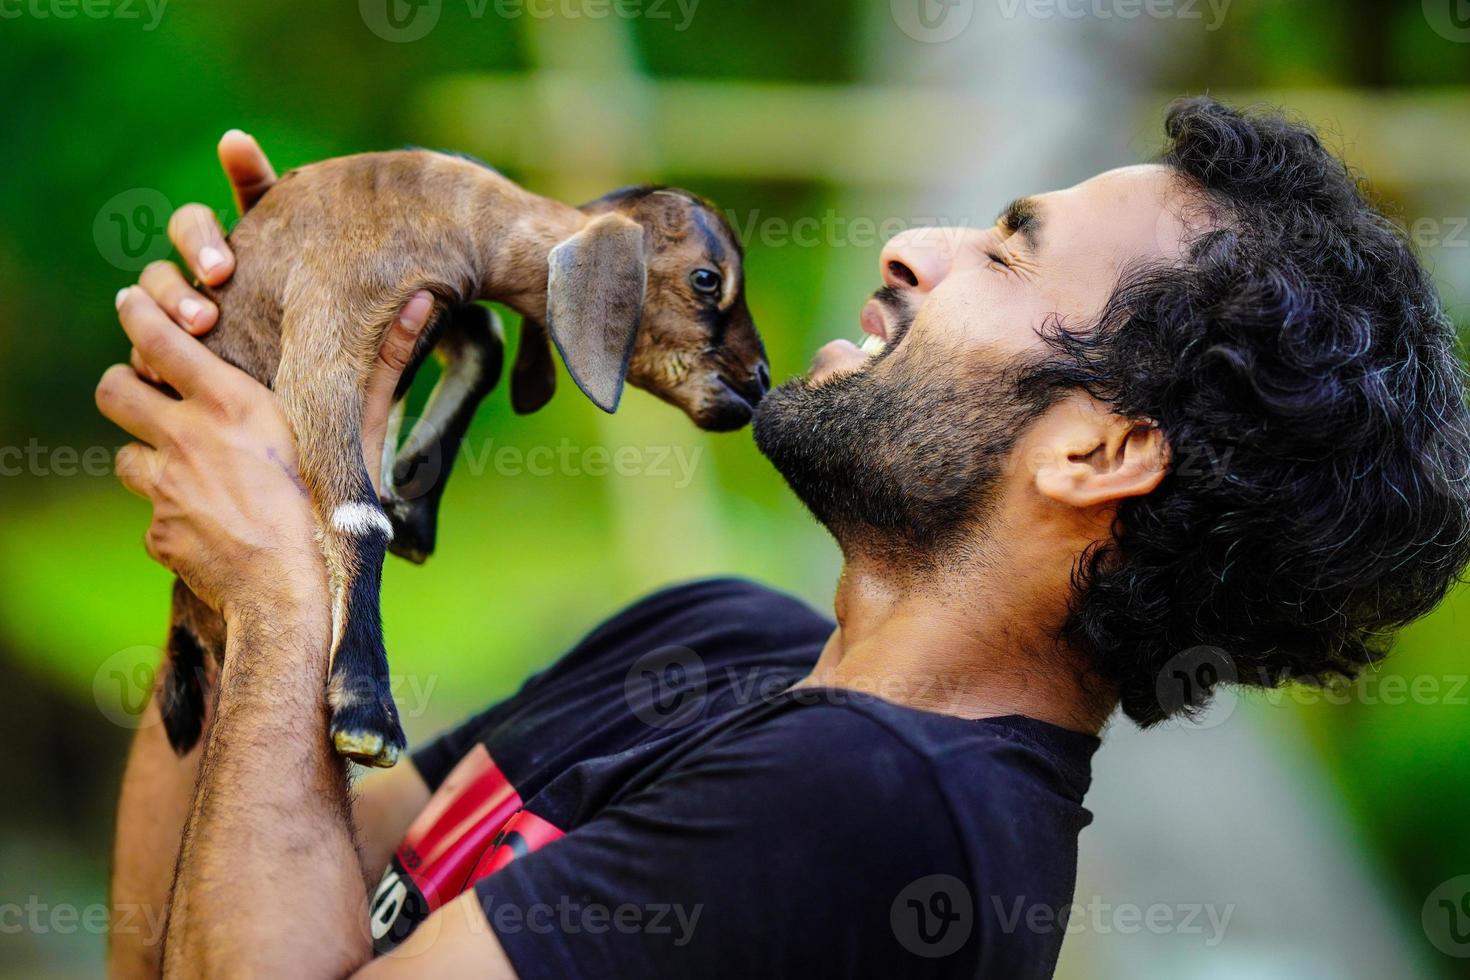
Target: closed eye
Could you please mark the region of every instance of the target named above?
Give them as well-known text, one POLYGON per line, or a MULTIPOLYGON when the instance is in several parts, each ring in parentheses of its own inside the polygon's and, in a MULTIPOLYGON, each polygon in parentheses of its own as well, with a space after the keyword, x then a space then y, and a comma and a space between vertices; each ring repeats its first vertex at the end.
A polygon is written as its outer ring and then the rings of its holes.
POLYGON ((992 264, 998 265, 1006 269, 1011 269, 1010 263, 1006 261, 1004 257, 997 253, 993 252, 987 252, 987 257, 992 264))

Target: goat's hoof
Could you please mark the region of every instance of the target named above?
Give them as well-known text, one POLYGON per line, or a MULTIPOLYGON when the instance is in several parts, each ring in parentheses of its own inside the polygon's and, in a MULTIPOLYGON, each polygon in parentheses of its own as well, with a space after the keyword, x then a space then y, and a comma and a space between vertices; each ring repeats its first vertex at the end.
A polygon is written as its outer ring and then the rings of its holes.
MULTIPOLYGON (((388 682, 371 683, 371 691, 362 690, 368 686, 366 678, 361 678, 359 683, 351 683, 344 668, 330 687, 328 697, 331 713, 328 730, 337 753, 359 764, 379 768, 390 768, 396 764, 407 745, 388 682)), ((339 660, 337 666, 342 668, 343 662, 339 660)))
POLYGON ((424 564, 430 556, 430 552, 425 551, 415 545, 408 543, 399 544, 395 537, 395 542, 390 547, 390 552, 396 556, 418 565, 424 564))
POLYGON ((333 743, 337 753, 361 765, 377 768, 391 768, 398 763, 403 746, 395 744, 376 732, 361 730, 341 730, 333 733, 333 743))
POLYGON ((377 733, 358 730, 352 731, 345 730, 334 732, 333 741, 337 753, 359 763, 370 764, 383 750, 383 738, 377 733))
POLYGON ((437 517, 434 509, 422 499, 405 500, 395 495, 382 497, 382 502, 393 528, 393 537, 389 544, 390 553, 416 564, 422 564, 433 554, 435 547, 435 524, 437 517))

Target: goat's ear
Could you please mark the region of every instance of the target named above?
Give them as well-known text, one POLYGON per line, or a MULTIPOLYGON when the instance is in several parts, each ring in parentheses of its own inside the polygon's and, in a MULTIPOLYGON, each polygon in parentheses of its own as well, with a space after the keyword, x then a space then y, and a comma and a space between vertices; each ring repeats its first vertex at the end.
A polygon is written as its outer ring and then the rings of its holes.
POLYGON ((644 307, 647 273, 642 226, 620 214, 612 213, 594 219, 581 231, 552 250, 549 261, 547 328, 575 383, 597 405, 609 413, 617 410, 644 307))
POLYGON ((520 341, 511 379, 511 404, 518 414, 531 414, 543 407, 554 395, 556 384, 556 373, 545 325, 539 321, 528 318, 523 321, 520 334, 520 341))

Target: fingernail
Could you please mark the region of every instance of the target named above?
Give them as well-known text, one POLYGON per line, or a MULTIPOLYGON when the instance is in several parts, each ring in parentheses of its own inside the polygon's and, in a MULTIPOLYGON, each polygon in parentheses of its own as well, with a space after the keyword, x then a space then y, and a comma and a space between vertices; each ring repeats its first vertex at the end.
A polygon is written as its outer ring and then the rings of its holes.
POLYGON ((222 135, 222 139, 228 137, 236 135, 243 136, 247 135, 244 131, 238 128, 231 128, 222 135))
POLYGON ((412 296, 409 302, 400 310, 399 324, 410 330, 416 330, 423 327, 432 308, 433 298, 432 294, 426 291, 420 291, 412 296))
POLYGON ((226 260, 223 252, 214 246, 204 246, 199 253, 199 260, 202 272, 209 273, 224 265, 226 260))
POLYGON ((179 311, 182 317, 191 324, 196 323, 204 308, 200 302, 192 298, 184 298, 179 305, 179 311))
POLYGON ((126 299, 131 287, 125 287, 116 294, 115 301, 115 305, 118 309, 122 306, 126 299))

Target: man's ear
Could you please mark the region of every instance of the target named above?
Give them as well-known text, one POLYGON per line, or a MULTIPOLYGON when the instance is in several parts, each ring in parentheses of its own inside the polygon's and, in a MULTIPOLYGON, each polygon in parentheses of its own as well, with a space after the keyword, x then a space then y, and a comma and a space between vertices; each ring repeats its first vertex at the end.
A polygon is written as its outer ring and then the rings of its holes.
POLYGON ((643 311, 647 276, 643 228, 635 222, 616 212, 599 217, 551 251, 549 262, 547 329, 576 385, 596 404, 611 414, 618 406, 643 311))
POLYGON ((1088 509, 1146 495, 1156 489, 1170 467, 1169 447, 1161 429, 1150 420, 1130 419, 1113 414, 1105 405, 1086 395, 1059 403, 1038 429, 1047 444, 1040 451, 1034 484, 1043 495, 1074 508, 1088 509))

